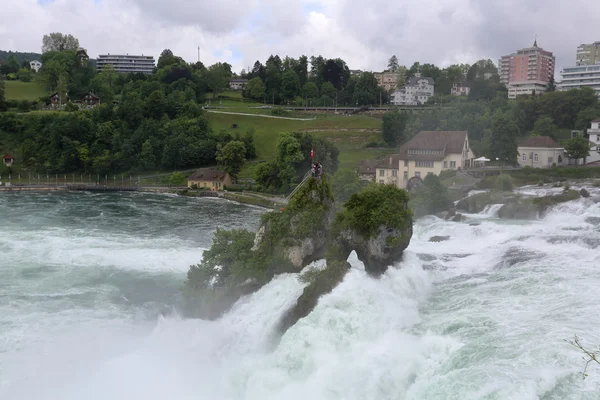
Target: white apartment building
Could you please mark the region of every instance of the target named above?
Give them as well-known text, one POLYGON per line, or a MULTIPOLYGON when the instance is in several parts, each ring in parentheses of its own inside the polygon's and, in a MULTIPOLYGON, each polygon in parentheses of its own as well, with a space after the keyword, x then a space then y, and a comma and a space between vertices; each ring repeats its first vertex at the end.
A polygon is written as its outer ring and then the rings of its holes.
POLYGON ((398 90, 394 91, 391 95, 391 104, 396 105, 417 105, 424 104, 434 93, 435 82, 432 78, 426 77, 421 77, 418 72, 415 76, 411 77, 408 83, 398 90))
POLYGON ((589 44, 582 44, 577 47, 576 62, 577 66, 585 65, 589 65, 600 64, 600 41, 589 44))
POLYGON ((600 118, 595 120, 591 121, 591 127, 586 131, 589 136, 590 146, 590 156, 586 158, 586 164, 593 163, 600 161, 600 118))
POLYGON ((507 86, 508 92, 508 99, 514 99, 520 95, 539 95, 545 92, 548 86, 548 82, 537 80, 528 80, 526 81, 518 81, 512 82, 507 86))
POLYGON ((557 84, 557 90, 563 91, 567 91, 571 89, 578 89, 586 86, 595 90, 597 95, 600 97, 600 64, 594 65, 583 65, 564 68, 561 72, 562 81, 557 84))
POLYGON ((99 73, 105 65, 112 65, 117 72, 122 73, 139 73, 152 74, 155 65, 154 56, 134 55, 113 55, 109 54, 107 55, 99 55, 97 59, 97 69, 99 73))

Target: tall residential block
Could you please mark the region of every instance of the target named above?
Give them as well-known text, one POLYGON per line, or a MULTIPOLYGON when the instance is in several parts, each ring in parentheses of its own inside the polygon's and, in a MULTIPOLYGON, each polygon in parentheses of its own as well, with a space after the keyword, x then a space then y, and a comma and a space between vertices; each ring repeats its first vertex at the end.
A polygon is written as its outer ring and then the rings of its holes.
POLYGON ((99 73, 105 65, 112 65, 117 72, 122 73, 143 73, 148 74, 152 73, 155 65, 154 56, 134 55, 114 55, 108 54, 106 55, 99 55, 97 59, 97 69, 99 73))
POLYGON ((546 91, 550 79, 554 76, 555 66, 555 58, 552 52, 547 51, 537 46, 537 41, 535 41, 532 47, 520 49, 515 53, 501 57, 499 61, 499 67, 500 81, 508 86, 508 98, 515 98, 519 95, 530 95, 542 93, 546 91))
POLYGON ((576 64, 575 66, 564 67, 561 73, 561 82, 557 84, 557 90, 564 91, 572 89, 578 89, 584 87, 589 87, 595 90, 596 94, 600 97, 600 42, 595 42, 591 44, 583 44, 577 47, 576 64))
POLYGON ((582 44, 577 47, 576 60, 576 66, 589 65, 600 64, 600 40, 591 44, 582 44))

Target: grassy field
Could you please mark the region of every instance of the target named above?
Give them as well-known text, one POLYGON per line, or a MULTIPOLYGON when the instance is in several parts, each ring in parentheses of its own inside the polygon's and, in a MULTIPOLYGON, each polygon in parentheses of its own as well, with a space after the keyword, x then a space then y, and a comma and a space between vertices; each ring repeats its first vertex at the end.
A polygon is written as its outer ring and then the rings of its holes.
MULTIPOLYGON (((368 142, 381 142, 381 135, 378 131, 381 127, 381 119, 365 116, 319 115, 316 119, 308 121, 287 120, 258 117, 221 114, 207 114, 212 126, 215 131, 225 130, 231 133, 238 132, 243 135, 247 129, 253 128, 255 132, 254 139, 258 154, 258 160, 270 160, 275 154, 277 138, 280 132, 310 131, 315 136, 326 138, 335 144, 340 150, 340 168, 356 168, 361 160, 377 158, 393 153, 395 149, 369 148, 365 147, 368 142), (231 124, 237 124, 238 128, 232 129, 231 124)), ((253 169, 258 163, 247 163, 239 177, 243 178, 253 178, 253 169)))
POLYGON ((7 100, 32 100, 30 101, 38 100, 39 98, 48 94, 44 88, 36 82, 7 81, 5 81, 6 89, 5 96, 7 100))

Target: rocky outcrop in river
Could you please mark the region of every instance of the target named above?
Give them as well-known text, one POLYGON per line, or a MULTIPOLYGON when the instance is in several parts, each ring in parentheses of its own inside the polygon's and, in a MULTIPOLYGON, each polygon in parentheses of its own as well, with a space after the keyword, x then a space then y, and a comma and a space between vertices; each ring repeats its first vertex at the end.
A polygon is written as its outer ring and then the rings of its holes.
POLYGON ((320 296, 329 292, 342 280, 349 266, 346 260, 354 249, 368 273, 377 276, 385 271, 388 266, 400 260, 412 236, 412 214, 408 207, 408 193, 390 185, 372 185, 355 194, 344 204, 344 208, 336 214, 334 200, 327 176, 318 179, 310 178, 290 200, 289 205, 282 210, 265 214, 256 234, 243 230, 226 231, 218 230, 211 248, 204 252, 202 263, 190 267, 184 289, 184 298, 188 299, 186 310, 189 316, 205 318, 216 318, 229 309, 238 298, 260 288, 278 274, 288 272, 297 272, 313 261, 325 258, 328 265, 323 270, 310 274, 306 287, 297 302, 282 320, 280 328, 282 332, 313 310, 320 296))

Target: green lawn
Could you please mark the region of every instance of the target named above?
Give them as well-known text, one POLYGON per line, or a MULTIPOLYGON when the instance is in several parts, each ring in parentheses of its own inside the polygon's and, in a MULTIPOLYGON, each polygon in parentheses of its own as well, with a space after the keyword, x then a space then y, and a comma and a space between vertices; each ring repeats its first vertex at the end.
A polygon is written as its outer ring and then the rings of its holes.
MULTIPOLYGON (((340 168, 356 168, 361 160, 378 158, 392 153, 397 149, 375 148, 365 148, 367 143, 381 141, 381 133, 374 130, 381 129, 381 119, 367 116, 352 116, 320 115, 314 120, 306 121, 287 120, 258 117, 221 114, 209 114, 208 117, 214 130, 218 131, 222 129, 232 133, 237 132, 244 134, 248 128, 254 128, 255 132, 254 139, 258 155, 258 160, 269 160, 275 155, 277 138, 280 132, 310 131, 313 135, 326 138, 335 144, 340 151, 340 168), (237 129, 230 128, 231 124, 239 124, 237 129), (339 129, 354 129, 350 131, 344 131, 339 129), (364 129, 367 131, 356 131, 356 129, 364 129)), ((251 161, 244 168, 240 175, 241 178, 253 178, 253 169, 259 164, 251 161)))
POLYGON ((48 94, 45 89, 41 85, 36 82, 8 81, 5 81, 6 87, 5 96, 7 100, 32 100, 30 101, 38 100, 39 98, 48 94))

